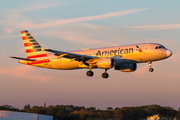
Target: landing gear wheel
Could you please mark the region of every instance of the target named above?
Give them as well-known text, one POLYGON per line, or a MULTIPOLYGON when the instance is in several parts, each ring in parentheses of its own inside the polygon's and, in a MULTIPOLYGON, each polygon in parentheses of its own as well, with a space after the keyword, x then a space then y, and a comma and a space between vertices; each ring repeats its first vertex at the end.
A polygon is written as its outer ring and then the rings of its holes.
POLYGON ((108 78, 110 76, 106 73, 103 73, 102 76, 104 78, 108 78))
POLYGON ((153 68, 149 68, 149 71, 152 72, 155 70, 153 68))
POLYGON ((94 74, 92 71, 87 71, 86 75, 92 77, 94 74))

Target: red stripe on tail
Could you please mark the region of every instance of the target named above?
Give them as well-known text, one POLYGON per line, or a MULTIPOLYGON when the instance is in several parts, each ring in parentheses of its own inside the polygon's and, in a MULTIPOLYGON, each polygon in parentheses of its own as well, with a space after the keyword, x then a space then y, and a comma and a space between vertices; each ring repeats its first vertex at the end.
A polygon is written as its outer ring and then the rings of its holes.
POLYGON ((32 45, 29 43, 24 43, 24 45, 25 47, 30 46, 32 45))
POLYGON ((25 36, 26 37, 22 37, 23 40, 27 40, 29 39, 25 36))
POLYGON ((35 61, 27 62, 28 65, 39 64, 43 63, 52 62, 48 59, 44 59, 46 60, 39 60, 35 61))
POLYGON ((42 57, 47 57, 47 54, 42 54, 38 55, 29 56, 25 59, 29 59, 42 57))
POLYGON ((27 51, 26 49, 26 53, 36 52, 32 49, 28 49, 27 51))
POLYGON ((21 30, 21 34, 24 34, 26 32, 22 31, 21 30))

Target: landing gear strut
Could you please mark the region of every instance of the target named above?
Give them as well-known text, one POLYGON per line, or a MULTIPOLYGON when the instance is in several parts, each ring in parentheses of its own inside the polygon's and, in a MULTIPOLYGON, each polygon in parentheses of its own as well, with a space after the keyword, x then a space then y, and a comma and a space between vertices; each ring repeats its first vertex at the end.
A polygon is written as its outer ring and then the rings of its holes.
POLYGON ((91 77, 95 74, 91 71, 92 66, 90 66, 89 69, 89 71, 87 71, 86 75, 90 77, 91 77))
POLYGON ((103 78, 108 78, 109 76, 108 72, 107 74, 107 69, 105 69, 105 71, 102 75, 103 78))
POLYGON ((151 68, 152 64, 152 61, 148 61, 149 69, 150 72, 153 72, 154 70, 155 69, 151 68))

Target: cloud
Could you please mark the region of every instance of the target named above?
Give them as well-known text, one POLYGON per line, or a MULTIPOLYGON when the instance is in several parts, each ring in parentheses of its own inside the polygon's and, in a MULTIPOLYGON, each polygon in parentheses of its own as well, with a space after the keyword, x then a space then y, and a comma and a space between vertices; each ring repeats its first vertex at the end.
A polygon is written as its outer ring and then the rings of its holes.
POLYGON ((69 19, 59 20, 51 22, 44 23, 32 26, 32 23, 31 26, 34 27, 41 28, 52 27, 60 25, 72 23, 86 21, 98 20, 105 19, 118 16, 126 15, 135 13, 141 11, 146 10, 148 9, 130 9, 132 10, 128 10, 113 12, 104 14, 92 16, 82 17, 69 19))
POLYGON ((26 78, 34 80, 39 80, 43 82, 46 81, 50 82, 48 81, 52 80, 55 80, 55 78, 51 76, 38 74, 33 72, 34 68, 30 66, 21 66, 19 67, 4 68, 0 68, 0 74, 7 75, 19 78, 26 78))
POLYGON ((97 44, 95 45, 100 45, 111 46, 115 44, 113 43, 107 42, 105 41, 92 38, 88 37, 87 35, 83 34, 80 32, 69 30, 58 31, 56 30, 57 31, 42 32, 41 34, 46 36, 55 37, 61 39, 63 39, 67 41, 77 42, 81 44, 88 45, 92 45, 90 46, 97 44))
MULTIPOLYGON (((13 32, 16 29, 24 29, 29 27, 27 26, 35 26, 35 25, 30 19, 30 17, 25 14, 24 16, 24 12, 43 9, 59 6, 64 4, 51 4, 49 5, 31 5, 21 8, 13 9, 12 11, 12 9, 1 14, 0 22, 0 26, 2 26, 1 29, 4 26, 5 27, 4 30, 5 31, 4 34, 8 34, 13 32), (7 28, 8 27, 10 28, 7 28)), ((32 28, 34 27, 30 27, 28 28, 32 28)))
POLYGON ((20 35, 3 35, 5 36, 0 36, 0 39, 8 39, 20 37, 20 35))
POLYGON ((131 26, 133 27, 124 26, 124 28, 130 28, 143 29, 180 29, 180 24, 170 24, 168 25, 154 25, 140 26, 131 26))
POLYGON ((13 32, 15 30, 11 29, 4 29, 5 33, 5 34, 9 34, 13 32))
POLYGON ((5 54, 3 52, 0 56, 0 59, 4 58, 5 54))
MULTIPOLYGON (((73 42, 77 44, 86 45, 86 47, 101 47, 112 46, 116 45, 116 46, 125 44, 129 44, 129 42, 132 42, 140 40, 138 39, 133 37, 133 38, 126 35, 125 35, 124 31, 116 28, 106 27, 98 25, 89 24, 85 23, 78 23, 76 24, 69 25, 67 26, 58 27, 51 28, 51 31, 47 30, 41 30, 41 32, 38 31, 39 34, 41 34, 41 36, 47 36, 57 38, 60 40, 64 40, 73 42)), ((144 38, 142 41, 144 42, 144 38)))
POLYGON ((24 29, 24 28, 29 29, 33 29, 53 27, 66 24, 78 22, 89 21, 96 20, 107 19, 113 17, 125 15, 132 14, 141 11, 146 10, 148 9, 135 9, 120 11, 108 13, 99 15, 91 16, 81 17, 68 19, 58 20, 51 20, 51 22, 47 22, 38 24, 33 23, 29 18, 28 16, 24 15, 23 14, 24 11, 27 11, 41 9, 57 6, 59 5, 49 5, 45 6, 41 5, 43 6, 30 6, 24 9, 21 8, 13 11, 8 12, 8 16, 7 14, 3 15, 5 16, 5 19, 2 19, 0 24, 3 25, 5 24, 15 28, 19 28, 24 29), (19 11, 23 12, 21 13, 17 12, 19 11))
POLYGON ((89 29, 99 30, 100 29, 108 29, 106 27, 98 25, 94 25, 86 23, 80 23, 80 25, 89 29))
POLYGON ((23 12, 30 11, 44 9, 54 7, 64 5, 62 4, 56 4, 44 5, 40 4, 42 5, 33 5, 32 7, 32 5, 22 8, 18 8, 20 9, 13 10, 13 12, 18 12, 16 13, 23 12))

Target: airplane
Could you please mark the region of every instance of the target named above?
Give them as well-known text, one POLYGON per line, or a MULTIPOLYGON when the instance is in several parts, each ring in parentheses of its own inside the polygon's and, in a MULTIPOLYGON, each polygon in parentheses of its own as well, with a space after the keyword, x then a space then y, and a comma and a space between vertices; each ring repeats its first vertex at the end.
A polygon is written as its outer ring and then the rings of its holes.
POLYGON ((92 70, 97 68, 102 69, 105 71, 102 75, 103 78, 108 78, 109 76, 108 72, 106 71, 112 68, 116 70, 124 72, 132 72, 136 71, 138 63, 142 63, 147 62, 149 66, 149 71, 152 72, 155 70, 152 67, 152 62, 162 60, 168 58, 172 55, 172 51, 166 48, 162 45, 157 43, 146 43, 127 45, 122 46, 118 46, 99 48, 93 49, 89 48, 76 51, 65 52, 51 49, 44 49, 36 40, 27 30, 23 30, 25 31, 21 31, 21 34, 25 49, 27 57, 25 58, 15 57, 11 56, 11 58, 19 59, 19 63, 34 66, 52 69, 64 70, 81 69, 89 69, 86 74, 87 76, 92 77, 94 74, 92 70))

